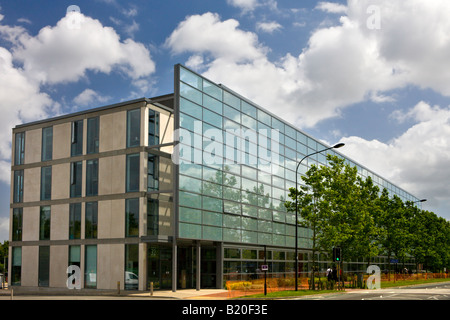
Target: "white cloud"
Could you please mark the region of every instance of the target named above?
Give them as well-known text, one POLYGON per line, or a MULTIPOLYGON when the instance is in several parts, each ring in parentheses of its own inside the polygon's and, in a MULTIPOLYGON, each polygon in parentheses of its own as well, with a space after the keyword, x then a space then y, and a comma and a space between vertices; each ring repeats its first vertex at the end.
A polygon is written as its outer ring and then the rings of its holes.
POLYGON ((9 240, 9 229, 10 223, 9 218, 4 217, 0 217, 0 241, 2 244, 5 240, 9 240))
POLYGON ((95 91, 91 89, 86 89, 78 95, 73 99, 74 103, 79 106, 86 106, 90 105, 94 103, 103 103, 107 102, 110 98, 110 97, 101 95, 95 91))
POLYGON ((419 198, 428 198, 427 206, 432 207, 437 214, 441 213, 450 218, 449 212, 440 209, 450 207, 450 190, 448 186, 450 175, 448 168, 450 161, 450 107, 431 106, 422 101, 398 119, 403 120, 408 118, 417 122, 398 137, 387 143, 383 143, 375 140, 370 141, 357 137, 348 137, 341 140, 346 146, 341 152, 358 162, 366 166, 412 193, 419 198))
MULTIPOLYGON (((347 14, 341 17, 339 26, 318 27, 311 35, 307 46, 299 53, 287 53, 279 61, 270 61, 267 53, 271 50, 259 42, 256 34, 242 30, 237 20, 231 19, 222 21, 217 14, 209 13, 188 17, 178 25, 166 42, 174 54, 187 53, 204 58, 204 74, 213 80, 217 79, 264 107, 275 112, 281 104, 286 118, 303 128, 312 127, 323 120, 340 116, 343 109, 365 101, 383 103, 395 101, 386 92, 402 88, 408 85, 423 88, 430 88, 444 95, 450 95, 450 69, 446 68, 450 58, 450 2, 443 0, 424 1, 348 0, 347 14), (370 6, 380 8, 381 29, 374 29, 368 22, 373 16, 370 6)), ((329 10, 343 11, 344 7, 335 8, 331 2, 322 2, 320 6, 329 10)))
MULTIPOLYGON (((0 157, 3 159, 9 159, 11 155, 11 151, 10 147, 11 141, 11 130, 14 126, 23 122, 38 119, 45 116, 57 106, 47 94, 41 93, 38 85, 27 78, 21 69, 16 69, 13 65, 13 58, 10 52, 0 46, 0 109, 2 116, 0 119, 0 128, 4 128, 0 132, 0 157)), ((6 177, 2 176, 0 179, 9 181, 10 175, 6 177)))
MULTIPOLYGON (((0 119, 0 174, 0 181, 10 184, 11 152, 11 129, 19 124, 33 121, 60 114, 60 105, 53 100, 50 95, 41 91, 41 86, 45 84, 51 93, 54 84, 74 82, 86 77, 88 71, 105 73, 118 72, 131 79, 131 83, 137 88, 138 94, 142 97, 142 90, 148 90, 153 82, 149 77, 155 70, 155 65, 151 58, 150 53, 144 45, 129 39, 122 41, 113 28, 103 26, 99 21, 77 13, 73 13, 61 19, 55 26, 46 26, 35 36, 30 35, 23 27, 4 25, 0 24, 0 37, 11 45, 10 49, 0 47, 0 111, 2 115, 0 119), (74 14, 78 14, 79 24, 69 24, 74 14)), ((97 102, 104 102, 108 98, 88 89, 75 98, 76 102, 82 104, 97 102)))
POLYGON ((87 71, 101 72, 108 74, 115 70, 119 70, 132 79, 137 79, 151 75, 155 70, 155 65, 151 58, 150 53, 143 44, 127 39, 122 42, 113 28, 103 26, 99 21, 78 13, 72 13, 73 18, 69 15, 61 19, 54 27, 48 26, 43 28, 36 37, 26 36, 19 37, 20 45, 15 48, 14 57, 23 64, 24 71, 32 78, 42 83, 51 84, 77 81, 86 76, 87 71), (72 19, 76 20, 75 25, 70 24, 72 19))
POLYGON ((258 22, 256 26, 256 29, 263 32, 272 33, 283 28, 282 25, 274 21, 270 21, 272 22, 258 22))
POLYGON ((166 40, 165 45, 171 49, 173 53, 178 54, 186 52, 201 53, 210 53, 214 59, 220 59, 224 61, 229 61, 242 62, 259 58, 264 57, 265 50, 258 42, 256 34, 240 30, 238 20, 232 19, 221 21, 219 15, 208 12, 202 15, 194 15, 187 18, 178 25, 178 26, 166 40))
POLYGON ((253 11, 258 5, 259 5, 258 0, 227 0, 227 3, 232 6, 239 8, 245 12, 253 11))
POLYGON ((316 7, 316 9, 327 12, 332 13, 337 13, 335 14, 342 13, 346 13, 347 11, 347 7, 344 5, 338 3, 328 2, 319 2, 316 7))

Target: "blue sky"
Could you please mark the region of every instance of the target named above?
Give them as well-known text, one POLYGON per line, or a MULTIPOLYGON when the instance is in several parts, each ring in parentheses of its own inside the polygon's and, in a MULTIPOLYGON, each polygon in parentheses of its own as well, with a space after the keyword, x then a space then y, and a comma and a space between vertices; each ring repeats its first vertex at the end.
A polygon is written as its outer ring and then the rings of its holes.
POLYGON ((450 158, 450 60, 450 4, 445 0, 362 0, 336 1, 252 0, 128 1, 110 0, 66 1, 0 0, 0 178, 0 242, 8 237, 11 141, 11 128, 21 123, 142 97, 151 97, 173 92, 173 65, 182 63, 218 83, 222 83, 315 137, 329 144, 341 141, 347 144, 342 153, 399 185, 419 198, 428 198, 422 207, 450 220, 450 172, 448 165, 450 158), (65 16, 69 5, 78 5, 81 14, 65 16))

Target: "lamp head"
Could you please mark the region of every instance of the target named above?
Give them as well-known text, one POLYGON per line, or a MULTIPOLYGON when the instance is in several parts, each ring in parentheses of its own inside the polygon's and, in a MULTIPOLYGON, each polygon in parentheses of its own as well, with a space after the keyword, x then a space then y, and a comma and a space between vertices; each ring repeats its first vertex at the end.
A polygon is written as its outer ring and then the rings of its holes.
POLYGON ((336 144, 336 145, 332 147, 335 149, 341 148, 342 147, 346 145, 343 143, 338 143, 340 144, 336 144))

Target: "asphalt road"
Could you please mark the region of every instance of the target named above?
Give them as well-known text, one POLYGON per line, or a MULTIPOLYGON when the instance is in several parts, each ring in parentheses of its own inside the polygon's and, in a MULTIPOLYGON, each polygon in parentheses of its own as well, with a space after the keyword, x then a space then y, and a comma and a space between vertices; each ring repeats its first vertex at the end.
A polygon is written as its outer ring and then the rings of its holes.
POLYGON ((444 282, 442 283, 426 284, 414 286, 398 288, 390 288, 374 290, 360 290, 348 291, 344 293, 330 294, 319 295, 299 298, 299 300, 450 300, 450 282, 444 282))

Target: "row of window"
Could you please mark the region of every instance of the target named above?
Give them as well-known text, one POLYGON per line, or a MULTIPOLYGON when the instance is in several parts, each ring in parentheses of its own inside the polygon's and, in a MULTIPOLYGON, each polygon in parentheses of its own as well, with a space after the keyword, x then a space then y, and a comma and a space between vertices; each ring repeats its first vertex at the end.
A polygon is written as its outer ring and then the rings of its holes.
MULTIPOLYGON (((125 199, 125 237, 135 237, 139 236, 139 198, 125 199)), ((84 239, 97 239, 98 231, 98 202, 85 202, 85 209, 84 218, 85 224, 85 230, 84 239)), ((71 203, 69 206, 69 214, 68 237, 70 240, 77 239, 81 239, 82 211, 82 203, 71 203)), ((158 223, 159 219, 158 215, 159 207, 158 200, 148 199, 147 206, 147 235, 158 235, 158 223)), ((39 216, 39 240, 51 240, 50 236, 51 222, 51 206, 41 206, 39 216)), ((12 241, 22 241, 23 223, 23 208, 14 208, 12 218, 12 241)))
MULTIPOLYGON (((140 153, 127 155, 126 162, 126 192, 138 192, 140 181, 140 153)), ((85 196, 98 196, 99 172, 99 159, 86 160, 85 196)), ((83 164, 81 160, 70 164, 70 198, 82 197, 82 186, 83 176, 82 178, 83 164)), ((158 190, 159 186, 159 158, 153 155, 148 155, 148 182, 147 191, 153 191, 158 190)), ((40 201, 51 200, 52 180, 52 166, 41 167, 40 201)), ((13 193, 13 203, 19 203, 23 202, 24 177, 24 170, 14 170, 13 193)))
MULTIPOLYGON (((138 290, 138 244, 125 244, 125 264, 124 281, 126 290, 138 290)), ((97 245, 84 245, 85 252, 84 261, 84 288, 97 288, 97 245)), ((41 287, 48 287, 50 280, 50 246, 39 246, 38 263, 38 285, 41 287)), ((12 266, 10 280, 10 284, 14 286, 21 286, 22 272, 22 247, 12 247, 12 266)), ((70 245, 68 255, 68 266, 77 266, 81 268, 81 245, 70 245)))
MULTIPOLYGON (((140 136, 141 129, 140 120, 141 109, 135 109, 127 111, 127 148, 141 145, 140 136)), ((99 152, 99 139, 100 117, 87 118, 86 154, 95 154, 99 152)), ((76 120, 71 123, 71 157, 78 156, 83 154, 83 128, 84 120, 76 120)), ((47 127, 42 129, 41 161, 50 161, 53 157, 53 127, 47 127)), ((149 109, 149 146, 159 144, 159 113, 153 110, 149 109)), ((25 164, 25 132, 20 132, 15 134, 15 148, 14 165, 21 165, 25 164)))

